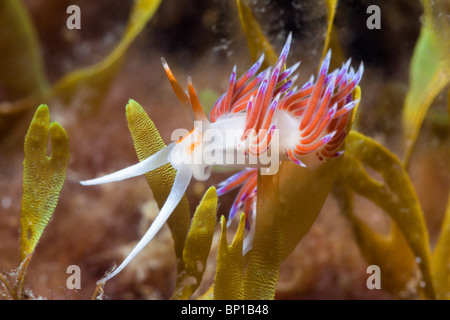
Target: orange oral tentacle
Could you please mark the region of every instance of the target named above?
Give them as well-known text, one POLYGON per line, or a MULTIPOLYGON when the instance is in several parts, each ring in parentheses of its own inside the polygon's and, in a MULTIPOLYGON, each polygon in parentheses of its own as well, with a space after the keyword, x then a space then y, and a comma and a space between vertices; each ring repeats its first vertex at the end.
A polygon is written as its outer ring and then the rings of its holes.
POLYGON ((173 74, 164 58, 161 58, 162 64, 170 83, 173 90, 179 100, 185 108, 189 111, 190 111, 189 98, 176 79, 173 74))
POLYGON ((209 123, 208 119, 203 110, 201 106, 197 96, 190 77, 188 77, 188 87, 189 95, 192 107, 196 120, 202 121, 202 122, 207 124, 209 123))

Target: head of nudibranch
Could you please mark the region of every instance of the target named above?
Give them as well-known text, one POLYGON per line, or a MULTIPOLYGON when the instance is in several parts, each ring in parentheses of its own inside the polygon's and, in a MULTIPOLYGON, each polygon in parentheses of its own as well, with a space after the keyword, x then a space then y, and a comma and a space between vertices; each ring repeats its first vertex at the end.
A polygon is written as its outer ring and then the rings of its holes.
POLYGON ((195 121, 193 130, 176 129, 172 137, 174 142, 150 157, 136 164, 106 176, 91 180, 80 182, 84 185, 93 185, 117 181, 141 175, 170 162, 177 172, 171 192, 152 225, 121 265, 106 277, 104 282, 116 275, 145 247, 164 224, 181 199, 187 188, 192 177, 198 180, 208 180, 213 164, 243 169, 220 184, 217 190, 219 196, 235 188, 240 188, 230 211, 228 221, 231 221, 238 211, 243 211, 247 218, 247 227, 250 231, 244 242, 244 252, 251 248, 252 234, 251 224, 256 214, 257 180, 258 169, 263 174, 275 174, 281 161, 291 161, 302 167, 313 168, 322 162, 341 155, 341 146, 345 138, 352 110, 359 102, 359 97, 354 97, 355 89, 360 81, 363 73, 363 64, 356 73, 350 66, 350 59, 340 68, 328 73, 331 51, 326 54, 316 78, 313 77, 300 88, 295 85, 296 78, 293 74, 299 66, 299 62, 288 68, 284 68, 291 43, 291 35, 289 35, 277 62, 272 66, 260 71, 264 59, 264 55, 246 72, 238 78, 235 66, 231 74, 227 90, 215 103, 207 117, 203 111, 190 78, 187 93, 181 87, 163 58, 162 63, 174 91, 183 105, 193 111, 195 121))

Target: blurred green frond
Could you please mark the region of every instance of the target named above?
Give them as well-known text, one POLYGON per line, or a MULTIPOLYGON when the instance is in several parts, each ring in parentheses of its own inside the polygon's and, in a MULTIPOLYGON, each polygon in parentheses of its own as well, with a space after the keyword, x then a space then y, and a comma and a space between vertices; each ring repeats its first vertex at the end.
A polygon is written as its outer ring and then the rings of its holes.
POLYGON ((433 262, 433 269, 434 283, 436 290, 436 295, 438 299, 450 299, 450 193, 443 222, 441 228, 439 238, 433 252, 432 260, 433 262))
MULTIPOLYGON (((384 280, 400 281, 402 274, 409 274, 412 268, 408 262, 412 256, 418 263, 425 284, 424 290, 428 298, 434 298, 434 292, 431 271, 431 256, 429 244, 429 238, 422 210, 408 175, 399 159, 392 153, 375 141, 352 130, 346 140, 346 151, 342 168, 337 185, 341 188, 347 188, 347 190, 338 192, 338 200, 353 222, 362 252, 368 258, 369 262, 380 266, 381 270, 385 270, 389 273, 397 273, 384 280), (384 238, 370 231, 354 218, 352 199, 350 192, 356 193, 370 200, 387 213, 396 225, 391 228, 391 238, 384 238), (397 226, 403 235, 413 255, 406 254, 403 248, 400 253, 396 249, 404 247, 400 234, 396 232, 397 226), (383 178, 382 183, 372 178, 365 169, 364 165, 369 167, 379 173, 383 178), (396 255, 404 255, 404 259, 392 258, 396 255), (373 245, 367 245, 370 241, 373 245)), ((385 287, 394 289, 394 294, 403 288, 398 288, 398 284, 389 283, 385 287)))
POLYGON ((57 96, 68 102, 78 90, 89 88, 95 88, 95 90, 87 90, 87 94, 84 98, 86 103, 92 106, 98 104, 112 81, 119 68, 127 50, 131 44, 147 23, 153 17, 162 0, 135 0, 133 8, 126 28, 121 40, 114 50, 106 57, 101 61, 91 66, 76 70, 67 74, 55 84, 52 90, 51 96, 57 96))
POLYGON ((30 96, 43 97, 48 88, 48 85, 39 49, 38 37, 31 21, 31 18, 21 2, 16 0, 4 0, 0 2, 0 31, 0 45, 2 49, 0 52, 0 83, 6 89, 8 101, 16 101, 30 96))
POLYGON ((106 92, 118 71, 129 47, 147 23, 154 15, 162 0, 135 0, 127 26, 120 42, 110 54, 101 61, 93 65, 75 70, 65 75, 50 88, 45 73, 43 63, 39 52, 40 48, 35 28, 27 11, 20 0, 6 0, 0 2, 0 30, 4 30, 0 35, 0 46, 5 49, 0 54, 0 82, 8 94, 7 101, 0 104, 0 133, 2 134, 14 128, 17 120, 32 109, 34 105, 48 101, 53 98, 57 98, 69 104, 76 93, 83 92, 79 97, 78 103, 88 107, 79 109, 90 111, 95 107, 99 105, 106 92))
POLYGON ((403 130, 406 149, 403 161, 407 167, 419 132, 426 114, 431 104, 438 93, 442 91, 444 87, 450 83, 450 23, 448 16, 450 13, 450 7, 447 2, 433 1, 423 0, 424 10, 424 22, 421 29, 420 35, 415 48, 410 67, 410 77, 409 90, 405 99, 403 110, 403 130))
POLYGON ((262 68, 266 68, 270 65, 274 65, 278 58, 272 46, 265 36, 259 24, 253 15, 251 10, 245 3, 240 0, 236 0, 240 23, 247 40, 247 44, 249 49, 252 60, 256 61, 263 52, 265 55, 265 59, 262 68))
POLYGON ((0 2, 0 44, 1 49, 0 54, 0 87, 6 94, 6 101, 0 102, 0 136, 4 135, 9 130, 10 130, 16 119, 24 110, 29 110, 39 104, 48 91, 49 87, 40 53, 38 38, 36 31, 32 23, 31 18, 21 1, 15 0, 5 0, 0 2))
POLYGON ((332 53, 331 59, 330 63, 331 67, 340 67, 340 65, 344 59, 341 46, 340 45, 337 33, 334 27, 334 21, 336 10, 338 4, 338 0, 325 0, 327 7, 328 12, 327 15, 328 20, 327 23, 327 31, 325 37, 324 45, 322 55, 322 60, 324 59, 326 54, 329 49, 331 49, 332 53))

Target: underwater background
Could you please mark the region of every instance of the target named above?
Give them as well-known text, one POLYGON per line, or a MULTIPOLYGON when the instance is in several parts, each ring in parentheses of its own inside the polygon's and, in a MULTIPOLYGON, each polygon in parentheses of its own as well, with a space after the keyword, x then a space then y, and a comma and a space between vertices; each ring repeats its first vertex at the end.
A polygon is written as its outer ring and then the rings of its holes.
MULTIPOLYGON (((142 177, 97 187, 84 188, 79 181, 118 170, 138 161, 124 111, 129 99, 138 101, 155 125, 164 141, 169 144, 172 131, 177 128, 191 129, 192 122, 173 92, 159 58, 164 57, 182 84, 191 75, 203 106, 209 108, 226 89, 232 68, 236 64, 239 72, 253 65, 252 44, 243 25, 257 23, 264 36, 278 55, 290 31, 293 38, 288 63, 302 61, 298 83, 304 83, 318 70, 327 40, 339 65, 351 57, 353 66, 363 62, 365 71, 361 83, 361 100, 352 129, 375 141, 404 164, 423 216, 428 242, 417 246, 433 249, 450 229, 443 219, 449 215, 450 163, 449 79, 450 5, 449 1, 379 1, 371 0, 311 1, 239 1, 175 0, 153 1, 75 1, 81 12, 81 29, 69 29, 66 24, 71 14, 66 11, 69 4, 59 1, 4 1, 0 5, 0 75, 0 270, 12 284, 24 253, 20 249, 24 186, 24 139, 39 105, 47 104, 51 119, 63 127, 68 137, 70 156, 56 206, 26 269, 25 287, 30 293, 23 295, 51 299, 90 299, 96 289, 96 282, 132 249, 158 213, 158 206, 146 180, 142 177), (81 288, 74 290, 66 288, 69 265, 80 266, 81 288), (412 89, 429 94, 424 103, 411 112, 406 103, 412 89), (380 8, 380 29, 369 29, 367 8, 373 4, 380 8), (437 42, 418 43, 424 25, 429 27, 437 42), (151 13, 141 22, 133 8, 138 2, 151 13), (413 55, 422 49, 432 58, 416 58, 423 71, 413 63, 413 55), (244 6, 253 16, 243 18, 238 6, 244 6), (335 8, 333 25, 329 30, 330 8, 335 8), (412 74, 425 82, 413 87, 412 74), (427 74, 426 70, 436 70, 436 76, 427 74), (413 120, 408 120, 407 112, 413 113, 413 120)), ((431 298, 420 266, 422 259, 412 243, 387 246, 398 250, 384 254, 379 241, 370 242, 356 225, 362 221, 379 235, 392 235, 392 220, 386 212, 390 209, 368 191, 354 194, 354 217, 345 212, 346 193, 339 187, 345 176, 337 179, 311 228, 280 265, 274 299, 410 299, 431 298), (372 264, 389 265, 393 271, 382 277, 381 289, 369 289, 367 267, 372 264), (400 256, 413 249, 413 262, 408 265, 391 258, 400 256)), ((174 240, 166 225, 146 249, 118 276, 107 283, 104 294, 106 299, 170 299, 177 281, 177 258, 173 250, 174 240)), ((201 298, 214 282, 221 229, 217 222, 201 283, 189 298, 201 298)), ((192 181, 186 194, 192 214, 208 188, 226 179, 232 171, 218 168, 207 182, 192 181)), ((436 272, 437 264, 448 265, 448 254, 446 262, 433 257, 432 274, 440 298, 450 297, 450 270, 436 272)), ((217 216, 227 215, 237 193, 231 192, 219 198, 217 216)), ((386 171, 370 168, 368 159, 363 165, 375 181, 384 181, 386 171)), ((407 222, 399 229, 406 234, 415 227, 407 222)), ((35 191, 29 202, 38 202, 40 190, 35 191)), ((227 232, 231 240, 237 230, 236 226, 227 232)), ((400 196, 412 188, 399 186, 400 196)), ((447 249, 449 242, 442 240, 441 247, 447 249)), ((409 100, 421 100, 419 93, 409 100)))

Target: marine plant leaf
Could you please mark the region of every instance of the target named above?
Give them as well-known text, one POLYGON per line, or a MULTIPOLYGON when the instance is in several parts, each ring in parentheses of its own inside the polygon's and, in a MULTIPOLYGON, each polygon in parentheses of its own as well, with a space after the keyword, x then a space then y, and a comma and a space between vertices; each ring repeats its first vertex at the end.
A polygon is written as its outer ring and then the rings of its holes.
POLYGON ((450 58, 448 53, 450 52, 450 22, 446 17, 449 13, 450 8, 445 2, 424 0, 424 22, 413 55, 410 68, 410 78, 409 89, 406 96, 403 108, 403 130, 406 143, 406 149, 403 161, 407 166, 422 123, 431 104, 436 96, 450 81, 450 58))
POLYGON ((95 105, 103 95, 117 71, 126 52, 131 44, 147 23, 153 17, 162 0, 135 0, 127 25, 121 40, 112 52, 100 62, 90 66, 76 70, 66 75, 56 83, 52 91, 52 96, 57 96, 67 101, 79 90, 85 88, 92 88, 87 92, 86 99, 87 104, 95 105))
MULTIPOLYGON (((126 108, 126 114, 129 128, 137 155, 140 161, 142 161, 166 146, 154 124, 140 105, 135 100, 130 100, 126 108)), ((186 237, 188 233, 190 222, 190 217, 189 206, 186 197, 184 196, 167 221, 169 227, 173 237, 178 266, 178 275, 184 270, 183 249, 184 251, 186 237)), ((172 187, 176 172, 170 164, 167 164, 144 175, 154 195, 155 200, 161 209, 172 187)))
POLYGON ((434 283, 436 291, 436 297, 439 299, 450 299, 450 193, 443 222, 441 228, 439 237, 433 252, 433 269, 434 283))
POLYGON ((70 154, 68 138, 64 129, 57 122, 49 123, 50 119, 48 107, 42 104, 37 110, 31 123, 25 139, 25 145, 24 149, 25 153, 23 176, 23 194, 21 208, 21 212, 20 257, 22 262, 28 255, 32 254, 40 238, 52 215, 57 203, 60 191, 63 185, 66 175, 70 154), (47 147, 49 135, 50 135, 51 151, 51 156, 47 155, 47 147))
POLYGON ((205 269, 213 238, 217 217, 216 217, 218 197, 215 187, 212 187, 207 190, 194 214, 189 232, 187 236, 183 252, 184 272, 177 277, 176 287, 172 299, 188 299, 200 285, 205 269))
MULTIPOLYGON (((340 179, 349 188, 354 192, 368 199, 386 212, 398 226, 417 260, 420 261, 419 266, 425 286, 424 291, 428 297, 433 298, 434 294, 431 272, 431 255, 429 245, 429 237, 421 207, 408 175, 399 159, 392 153, 375 141, 355 131, 351 131, 346 141, 345 163, 342 167, 340 179), (364 164, 379 173, 384 178, 382 182, 374 179, 365 171, 364 164)), ((380 266, 395 263, 396 259, 390 261, 386 255, 379 254, 376 264, 380 266)), ((401 272, 401 265, 390 269, 401 272)), ((361 234, 368 234, 368 232, 359 230, 361 234)), ((369 251, 365 254, 374 257, 369 251)), ((372 248, 373 253, 380 250, 372 248)), ((383 241, 374 239, 374 243, 383 241)))
POLYGON ((450 119, 450 89, 448 92, 447 107, 447 111, 450 119))
MULTIPOLYGON (((379 266, 381 271, 381 288, 395 297, 399 298, 407 298, 410 293, 408 291, 417 275, 416 270, 418 270, 415 257, 397 223, 392 221, 389 233, 385 235, 372 230, 369 226, 356 216, 355 212, 353 194, 351 188, 342 180, 338 178, 334 186, 334 192, 342 211, 350 221, 358 245, 362 254, 369 265, 373 264, 379 266)), ((346 156, 343 166, 350 166, 359 164, 352 163, 346 156)), ((370 176, 362 178, 377 184, 370 176)))
POLYGON ((0 55, 0 83, 5 89, 8 95, 7 100, 13 101, 32 96, 42 97, 46 91, 48 86, 39 49, 38 38, 30 17, 27 11, 21 1, 13 0, 5 0, 0 2, 0 37, 0 46, 2 49, 0 55))
POLYGON ((221 237, 220 235, 216 272, 214 282, 214 299, 219 300, 239 300, 244 299, 244 268, 243 247, 243 243, 245 227, 245 214, 241 213, 239 226, 233 241, 230 246, 228 245, 227 238, 227 230, 225 218, 223 215, 221 218, 221 237))
POLYGON ((322 61, 325 56, 330 41, 331 31, 333 27, 334 18, 338 1, 336 0, 325 0, 325 1, 327 8, 328 21, 327 22, 327 31, 325 40, 323 53, 322 57, 322 61))
POLYGON ((272 46, 265 36, 259 24, 256 19, 255 19, 251 10, 245 3, 240 0, 236 0, 240 23, 246 37, 248 46, 252 60, 256 61, 263 52, 265 55, 265 60, 261 68, 265 68, 276 63, 278 57, 277 56, 272 46))
POLYGON ((17 0, 5 0, 0 2, 0 44, 1 49, 0 56, 0 87, 5 94, 6 101, 0 103, 0 137, 5 135, 12 128, 24 111, 31 110, 48 91, 48 82, 44 71, 43 62, 39 50, 38 37, 32 23, 31 18, 21 1, 17 0))
POLYGON ((327 8, 327 28, 322 55, 321 62, 324 59, 328 50, 331 49, 333 53, 331 57, 330 65, 336 67, 341 63, 344 59, 341 47, 339 43, 338 36, 335 28, 334 27, 334 19, 338 2, 338 0, 325 0, 327 8))

